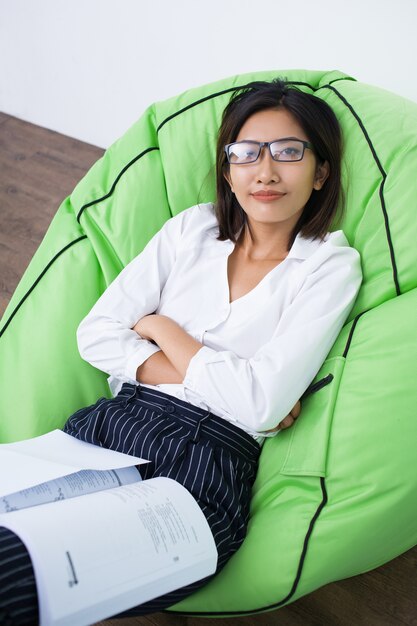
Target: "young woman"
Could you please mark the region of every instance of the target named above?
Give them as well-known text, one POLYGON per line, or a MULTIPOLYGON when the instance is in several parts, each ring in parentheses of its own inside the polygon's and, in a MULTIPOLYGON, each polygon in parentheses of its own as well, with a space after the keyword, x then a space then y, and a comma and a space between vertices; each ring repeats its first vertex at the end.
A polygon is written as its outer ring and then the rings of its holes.
MULTIPOLYGON (((64 431, 83 440, 151 460, 141 468, 142 477, 168 476, 182 483, 195 497, 210 525, 218 550, 218 572, 243 542, 248 520, 251 489, 255 478, 258 458, 264 439, 291 425, 300 413, 300 399, 320 367, 351 310, 361 282, 359 254, 350 247, 342 231, 329 232, 340 200, 341 132, 333 111, 320 99, 279 80, 254 83, 235 93, 225 110, 217 141, 217 203, 193 206, 167 221, 138 257, 129 264, 111 284, 78 328, 78 342, 81 355, 94 366, 110 374, 109 383, 114 397, 78 411, 65 423, 64 431)), ((30 559, 21 541, 10 532, 0 528, 4 549, 0 557, 1 605, 11 623, 37 623, 36 586, 30 559), (3 564, 12 556, 13 567, 3 564)), ((178 602, 205 583, 205 579, 126 612, 131 615, 156 611, 178 602)))

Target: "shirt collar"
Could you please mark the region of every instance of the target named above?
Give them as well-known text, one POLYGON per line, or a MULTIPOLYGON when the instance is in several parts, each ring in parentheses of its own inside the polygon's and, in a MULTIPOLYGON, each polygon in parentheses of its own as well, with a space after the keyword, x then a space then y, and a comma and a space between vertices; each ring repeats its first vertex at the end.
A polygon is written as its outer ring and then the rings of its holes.
POLYGON ((286 258, 293 258, 300 259, 304 260, 308 258, 319 248, 322 242, 319 238, 315 239, 309 238, 305 238, 299 233, 298 233, 290 250, 286 258))
MULTIPOLYGON (((305 238, 299 233, 298 233, 288 254, 286 258, 292 258, 302 260, 309 258, 320 246, 322 242, 319 238, 314 240, 310 238, 305 238)), ((235 244, 229 239, 227 239, 222 242, 226 248, 232 248, 235 244)), ((213 238, 216 238, 217 234, 215 230, 211 233, 210 233, 213 238)))

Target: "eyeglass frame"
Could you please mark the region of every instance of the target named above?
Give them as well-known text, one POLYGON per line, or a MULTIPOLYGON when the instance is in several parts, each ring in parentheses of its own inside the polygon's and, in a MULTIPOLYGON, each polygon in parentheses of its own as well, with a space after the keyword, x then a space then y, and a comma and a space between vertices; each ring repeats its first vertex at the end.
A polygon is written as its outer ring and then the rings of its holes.
POLYGON ((305 150, 306 148, 310 149, 314 151, 314 146, 310 142, 294 137, 283 137, 285 138, 275 139, 269 142, 260 142, 253 140, 248 140, 236 141, 225 145, 224 148, 229 165, 244 165, 251 164, 257 161, 261 154, 263 147, 268 147, 271 158, 276 162, 281 162, 291 163, 300 162, 304 157, 305 150), (303 145, 303 151, 301 156, 299 159, 289 160, 283 160, 275 159, 272 153, 270 145, 277 142, 286 141, 290 141, 288 140, 297 141, 303 145), (257 157, 253 160, 240 163, 234 163, 229 160, 228 148, 236 144, 240 144, 245 143, 255 144, 259 146, 259 151, 257 157))

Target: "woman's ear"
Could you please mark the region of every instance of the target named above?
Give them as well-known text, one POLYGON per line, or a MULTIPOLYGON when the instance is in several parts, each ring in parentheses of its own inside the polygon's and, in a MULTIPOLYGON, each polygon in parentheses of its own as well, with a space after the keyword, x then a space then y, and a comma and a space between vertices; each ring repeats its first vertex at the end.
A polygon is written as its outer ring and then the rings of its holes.
POLYGON ((320 190, 323 186, 329 175, 330 171, 329 164, 327 160, 322 163, 317 165, 313 185, 314 190, 320 190))

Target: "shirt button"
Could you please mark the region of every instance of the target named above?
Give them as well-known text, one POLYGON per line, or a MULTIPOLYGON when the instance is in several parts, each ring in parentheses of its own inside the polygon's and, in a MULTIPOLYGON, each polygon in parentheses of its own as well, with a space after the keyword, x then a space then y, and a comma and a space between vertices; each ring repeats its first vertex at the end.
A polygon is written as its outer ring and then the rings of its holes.
POLYGON ((175 407, 171 405, 167 405, 165 408, 165 411, 168 413, 174 413, 175 411, 175 407))

